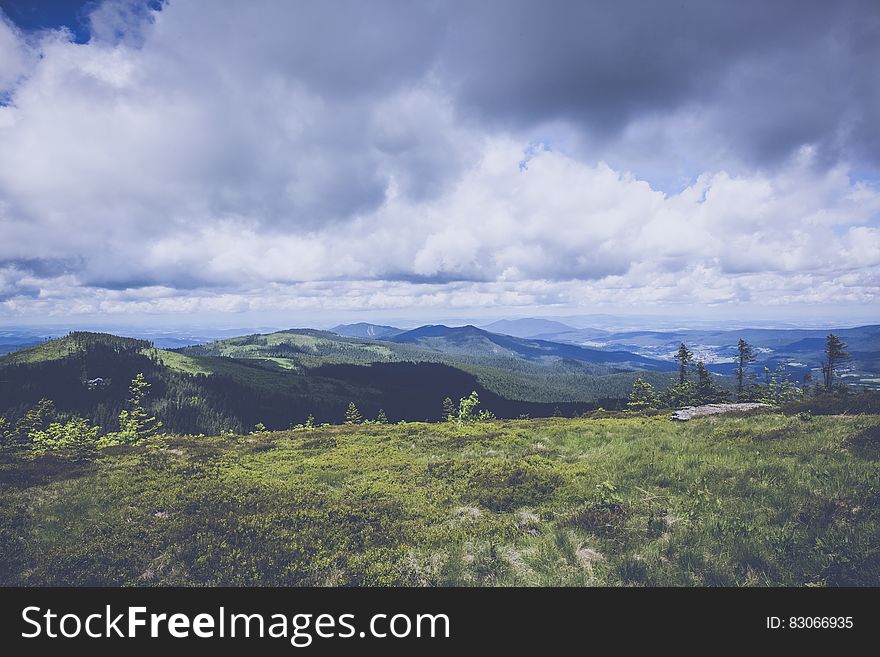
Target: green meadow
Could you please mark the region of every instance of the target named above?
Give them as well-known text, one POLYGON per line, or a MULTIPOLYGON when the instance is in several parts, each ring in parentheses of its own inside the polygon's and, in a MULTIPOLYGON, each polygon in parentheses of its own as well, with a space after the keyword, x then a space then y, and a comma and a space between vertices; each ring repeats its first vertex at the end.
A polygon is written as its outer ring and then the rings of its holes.
POLYGON ((161 436, 140 444, 37 455, 11 446, 0 450, 0 582, 5 585, 213 585, 612 586, 880 586, 880 415, 767 414, 747 416, 714 416, 677 424, 662 416, 349 425, 218 437, 161 436))

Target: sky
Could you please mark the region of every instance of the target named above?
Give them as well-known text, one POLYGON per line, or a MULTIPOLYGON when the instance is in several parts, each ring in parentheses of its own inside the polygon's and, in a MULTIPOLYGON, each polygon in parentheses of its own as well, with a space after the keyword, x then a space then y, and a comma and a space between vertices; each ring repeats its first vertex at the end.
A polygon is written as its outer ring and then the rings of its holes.
POLYGON ((813 321, 825 317, 840 324, 877 321, 880 292, 880 5, 875 1, 727 1, 399 0, 257 1, 115 0, 72 2, 0 0, 0 324, 119 322, 151 324, 295 325, 395 319, 417 323, 452 317, 570 316, 596 313, 813 321))

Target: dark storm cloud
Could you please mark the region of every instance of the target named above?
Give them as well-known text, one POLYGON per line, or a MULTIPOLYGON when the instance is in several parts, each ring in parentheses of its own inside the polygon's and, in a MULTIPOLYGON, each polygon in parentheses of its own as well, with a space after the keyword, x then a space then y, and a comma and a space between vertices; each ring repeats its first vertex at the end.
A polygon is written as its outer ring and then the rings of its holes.
POLYGON ((448 25, 448 13, 441 3, 404 0, 336 0, 331 2, 267 2, 235 3, 222 10, 207 11, 198 3, 171 2, 165 11, 180 22, 165 34, 171 47, 203 60, 209 67, 213 61, 224 60, 223 76, 249 75, 257 68, 290 75, 310 90, 326 98, 345 99, 382 94, 421 77, 432 64, 448 25), (237 54, 233 60, 226 57, 231 53, 237 54))
POLYGON ((523 127, 549 120, 568 120, 595 138, 612 138, 634 119, 673 111, 694 104, 712 118, 714 128, 727 133, 726 146, 757 163, 774 162, 804 144, 817 144, 827 157, 858 158, 880 165, 876 116, 880 113, 880 3, 870 0, 823 2, 745 0, 740 2, 628 0, 612 2, 497 0, 453 5, 439 65, 463 105, 472 109, 482 121, 523 127))

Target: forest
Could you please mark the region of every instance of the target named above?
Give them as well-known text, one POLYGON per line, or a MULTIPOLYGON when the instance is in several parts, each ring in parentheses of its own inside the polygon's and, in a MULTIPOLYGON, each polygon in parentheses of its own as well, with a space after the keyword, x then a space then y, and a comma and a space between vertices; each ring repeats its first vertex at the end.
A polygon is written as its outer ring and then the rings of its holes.
POLYGON ((125 408, 130 381, 139 373, 152 385, 146 404, 170 432, 192 434, 243 433, 259 423, 280 430, 305 421, 310 415, 319 422, 342 423, 348 403, 354 400, 366 415, 374 418, 381 408, 391 420, 439 420, 442 415, 442 400, 448 396, 457 399, 477 390, 486 405, 502 417, 565 415, 571 416, 600 407, 621 408, 633 378, 601 377, 591 388, 609 395, 587 402, 563 400, 552 403, 506 398, 483 385, 473 373, 441 363, 404 361, 354 364, 333 362, 342 358, 336 353, 323 365, 311 360, 312 366, 284 367, 266 358, 235 358, 187 355, 152 348, 148 342, 101 334, 73 333, 68 336, 0 358, 0 415, 13 424, 42 399, 50 399, 59 413, 80 416, 108 430, 117 430, 119 413, 125 408), (95 377, 103 380, 100 386, 88 385, 95 377))

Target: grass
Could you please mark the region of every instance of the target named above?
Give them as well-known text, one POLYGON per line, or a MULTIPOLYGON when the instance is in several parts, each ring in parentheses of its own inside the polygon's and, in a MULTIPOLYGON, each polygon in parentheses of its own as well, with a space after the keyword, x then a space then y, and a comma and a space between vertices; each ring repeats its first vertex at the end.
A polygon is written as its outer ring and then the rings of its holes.
POLYGON ((880 585, 880 416, 791 416, 768 414, 749 417, 708 417, 681 424, 655 418, 496 421, 458 427, 453 424, 364 425, 210 438, 168 437, 141 446, 108 448, 97 453, 33 457, 6 449, 0 455, 0 583, 10 585, 620 585, 727 586, 880 585))
POLYGON ((18 365, 29 364, 60 360, 74 353, 81 351, 80 347, 69 340, 60 339, 46 341, 47 342, 17 350, 0 356, 0 365, 18 365))

